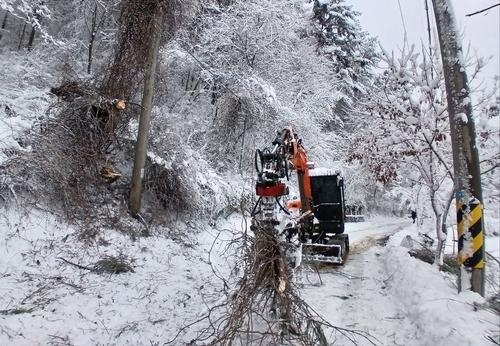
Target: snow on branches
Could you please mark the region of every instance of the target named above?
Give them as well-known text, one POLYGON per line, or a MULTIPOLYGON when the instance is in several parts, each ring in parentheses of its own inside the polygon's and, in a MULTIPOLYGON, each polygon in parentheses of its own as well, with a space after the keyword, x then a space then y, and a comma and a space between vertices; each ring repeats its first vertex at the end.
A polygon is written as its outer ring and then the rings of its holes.
POLYGON ((354 10, 351 5, 346 5, 343 0, 339 1, 337 0, 323 1, 315 0, 313 6, 314 34, 317 40, 317 50, 320 54, 324 55, 334 62, 336 71, 341 77, 347 91, 351 92, 364 90, 363 84, 369 79, 370 75, 369 69, 375 64, 377 57, 375 47, 375 39, 362 30, 358 18, 360 13, 354 10))
POLYGON ((378 180, 386 184, 392 182, 397 177, 403 163, 407 162, 411 165, 417 164, 426 184, 430 184, 430 175, 426 168, 427 164, 418 164, 424 154, 432 153, 438 156, 436 160, 444 169, 444 174, 452 174, 449 170, 449 160, 445 157, 449 151, 449 128, 446 110, 446 102, 442 80, 442 72, 436 65, 424 60, 420 61, 412 46, 408 51, 404 51, 398 60, 385 51, 382 57, 383 61, 389 68, 378 78, 376 91, 367 97, 362 108, 371 124, 367 142, 353 142, 350 159, 363 158, 367 161, 378 180))

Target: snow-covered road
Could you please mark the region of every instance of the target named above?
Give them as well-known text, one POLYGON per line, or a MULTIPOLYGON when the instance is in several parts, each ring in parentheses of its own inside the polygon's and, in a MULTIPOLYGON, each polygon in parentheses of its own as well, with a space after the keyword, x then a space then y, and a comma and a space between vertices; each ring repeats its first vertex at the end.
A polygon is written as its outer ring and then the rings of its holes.
POLYGON ((351 247, 351 253, 357 253, 369 247, 375 243, 377 239, 381 239, 391 235, 409 226, 411 222, 405 219, 398 220, 396 219, 389 219, 380 217, 370 220, 369 222, 351 223, 346 223, 346 232, 349 236, 351 247))
MULTIPOLYGON (((418 230, 409 220, 379 219, 365 223, 349 224, 347 230, 351 238, 352 250, 345 266, 324 266, 319 269, 319 276, 307 268, 299 275, 304 285, 303 296, 325 319, 336 326, 364 332, 370 335, 369 339, 358 336, 352 338, 359 345, 449 345, 492 345, 485 337, 495 334, 497 330, 498 316, 481 308, 474 312, 481 302, 480 296, 468 292, 458 295, 452 281, 446 278, 433 267, 409 256, 406 249, 400 246, 402 238, 407 235, 417 236, 418 230), (386 237, 395 234, 390 238, 386 237)), ((330 336, 330 341, 340 345, 348 345, 353 343, 345 336, 339 333, 330 336)))

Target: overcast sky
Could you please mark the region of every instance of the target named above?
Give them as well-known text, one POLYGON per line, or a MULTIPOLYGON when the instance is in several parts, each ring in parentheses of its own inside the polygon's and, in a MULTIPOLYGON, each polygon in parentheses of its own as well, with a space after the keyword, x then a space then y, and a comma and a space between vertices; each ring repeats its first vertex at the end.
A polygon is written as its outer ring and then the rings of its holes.
MULTIPOLYGON (((494 75, 500 75, 500 6, 492 9, 485 13, 469 17, 465 15, 498 3, 499 0, 451 0, 460 29, 464 34, 464 46, 470 45, 472 53, 485 58, 492 57, 483 74, 489 85, 494 75)), ((355 9, 362 13, 360 20, 362 25, 365 30, 378 37, 384 47, 388 50, 398 51, 403 46, 404 32, 401 16, 397 0, 346 0, 346 2, 352 4, 355 9)), ((420 45, 423 39, 427 44, 427 27, 425 11, 425 0, 399 0, 410 44, 414 43, 420 45)), ((433 15, 431 11, 431 23, 434 29, 433 15)), ((428 0, 429 6, 432 10, 432 1, 428 0)))

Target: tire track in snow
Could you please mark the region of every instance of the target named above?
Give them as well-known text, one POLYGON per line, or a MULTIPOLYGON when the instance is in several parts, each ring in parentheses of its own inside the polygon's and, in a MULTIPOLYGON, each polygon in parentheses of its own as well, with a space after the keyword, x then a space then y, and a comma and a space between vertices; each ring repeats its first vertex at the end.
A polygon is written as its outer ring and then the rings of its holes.
MULTIPOLYGON (((305 299, 324 317, 331 323, 337 326, 363 331, 373 336, 376 343, 382 345, 401 345, 398 330, 404 329, 402 323, 403 317, 386 290, 390 276, 386 271, 383 262, 380 257, 383 250, 382 244, 384 239, 408 226, 408 221, 380 225, 375 224, 355 230, 346 230, 351 237, 352 233, 357 233, 351 246, 351 251, 345 265, 336 267, 326 266, 320 268, 322 285, 306 286, 304 290, 305 299)), ((330 335, 330 342, 342 345, 353 344, 348 339, 341 335, 330 335)), ((355 340, 358 345, 371 345, 370 341, 356 336, 355 340)))
MULTIPOLYGON (((408 226, 408 222, 397 222, 393 223, 382 226, 384 227, 390 227, 390 230, 380 231, 377 229, 381 226, 376 227, 374 233, 374 227, 369 227, 357 230, 349 231, 348 229, 347 233, 349 234, 350 238, 355 238, 351 242, 350 254, 360 253, 367 250, 371 247, 375 245, 382 240, 394 234, 408 226), (366 232, 368 235, 360 236, 361 232, 366 232), (351 235, 356 234, 354 237, 351 235), (369 232, 372 231, 373 233, 369 232)), ((348 260, 345 265, 349 265, 348 260)))

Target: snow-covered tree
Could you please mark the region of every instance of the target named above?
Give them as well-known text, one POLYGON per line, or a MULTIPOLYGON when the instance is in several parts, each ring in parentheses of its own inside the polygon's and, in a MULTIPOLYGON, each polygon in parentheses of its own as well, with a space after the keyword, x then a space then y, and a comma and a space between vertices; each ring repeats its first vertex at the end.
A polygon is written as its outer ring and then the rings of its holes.
POLYGON ((27 16, 30 17, 38 14, 46 16, 50 16, 50 11, 44 0, 39 0, 31 1, 29 0, 0 0, 0 8, 8 11, 12 13, 13 15, 21 17, 27 16))
MULTIPOLYGON (((52 13, 49 6, 45 0, 34 0, 30 1, 26 0, 2 0, 0 3, 0 9, 6 10, 5 15, 10 14, 20 22, 24 24, 20 25, 22 26, 18 47, 20 48, 24 47, 31 49, 33 46, 36 35, 39 31, 45 40, 51 40, 52 38, 48 33, 44 25, 42 26, 43 21, 51 18, 52 13), (29 35, 27 35, 27 30, 29 27, 29 35), (27 36, 27 42, 24 42, 26 37, 27 36)), ((2 25, 2 30, 8 31, 6 25, 2 25)))
POLYGON ((337 102, 346 95, 340 86, 341 78, 335 71, 336 63, 315 51, 315 44, 305 32, 313 30, 309 11, 305 13, 298 1, 236 1, 229 7, 221 6, 216 2, 205 2, 198 14, 199 20, 182 33, 164 53, 168 62, 176 65, 175 69, 167 68, 168 80, 180 81, 181 87, 166 81, 165 86, 172 96, 169 101, 178 112, 182 107, 193 115, 194 121, 204 129, 195 129, 204 134, 210 156, 222 167, 240 166, 241 157, 247 159, 241 166, 246 167, 254 166, 247 160, 253 158, 252 150, 266 144, 278 128, 293 125, 304 138, 304 143, 310 148, 312 157, 329 157, 331 152, 328 141, 320 134, 327 121, 343 121, 335 111, 337 102), (225 146, 215 145, 223 142, 225 146), (179 58, 186 63, 181 64, 179 58))
MULTIPOLYGON (((382 58, 389 68, 378 79, 378 91, 369 96, 366 108, 371 123, 370 130, 366 133, 368 141, 352 143, 350 159, 364 160, 378 181, 383 183, 406 187, 417 186, 424 187, 427 191, 434 214, 436 234, 439 241, 438 260, 441 261, 442 242, 446 239, 446 218, 453 194, 450 142, 448 133, 449 127, 446 110, 446 102, 442 80, 442 72, 428 59, 421 59, 412 46, 408 51, 403 51, 401 57, 397 59, 385 51, 382 58)), ((411 203, 415 203, 415 195, 411 203)))
MULTIPOLYGON (((413 46, 408 50, 404 50, 398 59, 384 51, 382 58, 388 69, 378 78, 377 87, 364 104, 366 126, 351 143, 349 160, 363 162, 378 181, 393 189, 397 187, 399 191, 413 186, 410 205, 415 204, 417 191, 423 188, 427 195, 429 203, 422 203, 421 209, 430 204, 434 215, 436 236, 438 240, 436 262, 442 264, 442 252, 447 230, 447 217, 454 194, 453 183, 453 165, 450 132, 443 72, 436 58, 427 56, 425 52, 421 55, 417 54, 413 46)), ((490 150, 487 161, 490 169, 494 169, 498 163, 498 150, 490 150)), ((495 140, 488 139, 487 130, 483 136, 484 146, 494 145, 495 140)), ((487 105, 494 112, 495 106, 482 100, 480 104, 487 105)), ((482 117, 489 118, 486 112, 482 117)))
POLYGON ((500 203, 500 197, 497 192, 500 188, 500 182, 498 178, 498 172, 500 165, 500 127, 499 129, 500 117, 500 80, 497 76, 493 89, 490 91, 485 91, 478 97, 474 109, 477 135, 476 140, 481 157, 481 176, 483 188, 483 200, 486 210, 486 219, 491 218, 498 219, 500 216, 500 211, 497 207, 500 203))
POLYGON ((347 5, 344 0, 314 0, 313 8, 314 30, 314 34, 317 39, 317 49, 319 53, 326 56, 335 63, 335 72, 339 74, 342 78, 343 83, 349 92, 364 91, 363 84, 369 79, 370 73, 370 68, 374 65, 376 58, 375 39, 366 32, 362 30, 358 18, 360 13, 354 10, 351 5, 347 5))

